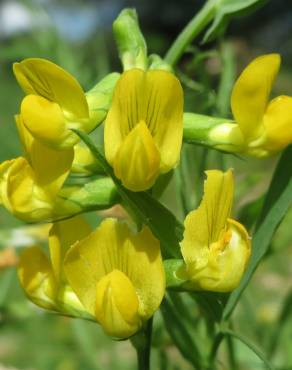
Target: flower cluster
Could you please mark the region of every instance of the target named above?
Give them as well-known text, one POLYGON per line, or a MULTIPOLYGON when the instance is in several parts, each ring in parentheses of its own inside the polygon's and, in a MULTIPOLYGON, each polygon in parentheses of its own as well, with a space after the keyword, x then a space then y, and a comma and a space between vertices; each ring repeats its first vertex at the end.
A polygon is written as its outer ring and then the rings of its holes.
MULTIPOLYGON (((25 156, 6 161, 0 165, 0 202, 15 216, 27 222, 52 221, 48 236, 49 258, 39 245, 25 249, 20 259, 19 279, 28 297, 39 306, 68 315, 97 321, 108 335, 118 338, 127 338, 138 332, 159 307, 167 288, 188 291, 230 292, 237 287, 245 271, 251 251, 250 238, 244 226, 230 218, 233 201, 234 185, 232 171, 208 170, 205 182, 203 198, 198 208, 185 216, 183 238, 177 241, 177 261, 166 259, 157 229, 146 216, 147 225, 135 225, 135 219, 129 223, 106 217, 94 231, 79 213, 106 208, 122 202, 126 209, 125 199, 139 200, 138 195, 156 196, 150 192, 161 176, 173 170, 179 161, 183 139, 190 131, 184 128, 183 91, 180 82, 159 57, 147 58, 145 45, 142 37, 126 39, 120 22, 134 22, 127 12, 123 12, 115 23, 116 36, 125 71, 121 75, 113 72, 86 93, 71 75, 50 61, 39 59, 28 59, 14 65, 14 73, 25 94, 16 122, 25 156), (104 165, 90 148, 81 145, 80 138, 94 130, 100 123, 104 123, 104 165), (88 175, 91 182, 71 186, 69 180, 79 173, 88 175)), ((292 141, 289 111, 292 98, 280 96, 267 105, 268 96, 279 65, 279 56, 269 55, 257 59, 244 71, 234 87, 231 103, 236 123, 222 123, 208 130, 209 140, 225 135, 224 151, 237 143, 240 151, 259 156, 278 151, 292 141), (288 133, 282 134, 289 125, 288 133)), ((143 213, 143 205, 139 204, 138 211, 143 213)), ((164 207, 155 200, 159 208, 164 207)))

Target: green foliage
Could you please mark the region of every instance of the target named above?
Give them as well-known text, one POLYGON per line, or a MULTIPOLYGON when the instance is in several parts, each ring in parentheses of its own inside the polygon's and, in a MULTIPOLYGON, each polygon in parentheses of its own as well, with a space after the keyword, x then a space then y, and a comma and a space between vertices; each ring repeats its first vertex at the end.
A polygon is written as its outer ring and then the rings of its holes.
POLYGON ((203 38, 203 42, 208 42, 214 39, 223 33, 226 27, 230 21, 233 17, 240 16, 252 12, 259 7, 264 5, 268 0, 215 0, 215 15, 211 25, 207 30, 203 38))
POLYGON ((229 317, 237 303, 243 291, 248 284, 254 272, 267 251, 274 235, 276 229, 291 206, 292 204, 292 169, 290 163, 292 152, 292 148, 291 146, 286 149, 281 158, 274 174, 274 176, 266 197, 262 211, 257 226, 257 230, 253 238, 252 256, 247 270, 238 288, 232 293, 224 310, 223 317, 225 319, 229 317))
MULTIPOLYGON (((142 66, 150 62, 150 68, 175 70, 184 87, 187 111, 195 112, 197 128, 201 140, 185 140, 179 166, 172 172, 160 178, 151 191, 134 193, 124 188, 105 159, 102 152, 87 135, 77 133, 99 161, 108 179, 81 179, 85 189, 78 194, 89 208, 95 209, 94 184, 101 181, 105 186, 97 196, 104 196, 105 204, 111 205, 120 201, 139 228, 143 224, 148 225, 161 243, 167 277, 170 288, 158 314, 154 317, 151 368, 167 370, 189 369, 216 370, 224 368, 231 370, 257 369, 290 369, 292 365, 291 349, 292 321, 291 308, 292 296, 290 282, 291 235, 292 173, 292 147, 287 148, 280 158, 269 186, 269 173, 275 164, 274 159, 250 161, 206 148, 205 129, 227 119, 209 118, 215 115, 228 117, 230 113, 230 92, 234 83, 236 66, 235 59, 237 44, 221 40, 220 46, 208 51, 206 45, 189 46, 193 40, 202 36, 204 44, 222 37, 229 22, 262 6, 266 0, 209 0, 187 26, 170 48, 164 59, 154 54, 146 59, 147 48, 134 10, 124 10, 125 28, 114 25, 121 60, 130 41, 132 50, 126 62, 140 61, 142 66), (236 181, 236 199, 234 213, 252 234, 252 256, 246 272, 238 288, 229 295, 204 292, 182 293, 178 291, 182 282, 172 273, 182 265, 179 243, 183 234, 182 220, 189 211, 197 206, 201 197, 205 169, 235 167, 236 181), (181 63, 181 56, 187 51, 187 55, 181 63), (108 185, 115 190, 108 194, 108 185), (205 148, 197 147, 203 142, 205 148)), ((24 369, 49 370, 137 369, 135 354, 128 341, 114 342, 105 336, 98 325, 45 313, 29 305, 18 285, 14 267, 0 272, 0 364, 24 369)), ((31 56, 48 57, 73 72, 88 89, 111 69, 102 31, 87 44, 70 46, 53 30, 22 35, 18 35, 1 47, 1 61, 6 69, 12 61, 31 56)), ((0 150, 1 160, 19 155, 20 151, 12 118, 20 99, 20 92, 7 72, 1 81, 0 107, 2 140, 0 150)), ((28 240, 17 230, 10 228, 18 224, 8 213, 1 210, 0 252, 9 245, 23 247, 31 243, 42 243, 37 237, 28 240)), ((151 322, 144 333, 149 351, 151 339, 151 322)), ((192 130, 191 114, 185 117, 185 133, 192 130)), ((87 215, 94 226, 101 219, 100 215, 87 215)), ((148 353, 139 353, 146 360, 139 367, 146 366, 148 353)), ((288 81, 292 76, 287 66, 288 81)))

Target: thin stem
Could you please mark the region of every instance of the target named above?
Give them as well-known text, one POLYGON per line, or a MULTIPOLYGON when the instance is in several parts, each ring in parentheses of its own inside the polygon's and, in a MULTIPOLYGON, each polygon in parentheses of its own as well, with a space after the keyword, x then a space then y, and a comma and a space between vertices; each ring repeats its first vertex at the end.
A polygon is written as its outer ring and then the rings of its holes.
POLYGON ((137 354, 138 366, 138 370, 150 370, 150 362, 151 348, 152 330, 153 318, 149 319, 143 331, 140 332, 135 335, 131 340, 132 343, 136 350, 137 354))
POLYGON ((228 352, 228 356, 230 368, 230 370, 236 370, 237 368, 235 355, 234 350, 234 345, 231 336, 227 336, 226 339, 228 352))
POLYGON ((208 0, 203 7, 192 19, 186 26, 178 36, 168 51, 165 57, 165 61, 172 66, 176 64, 184 52, 187 47, 192 41, 213 18, 215 13, 216 6, 217 0, 208 0))
POLYGON ((225 117, 229 114, 230 104, 230 99, 232 88, 234 84, 236 71, 234 55, 234 51, 232 45, 226 41, 221 44, 221 55, 222 69, 217 97, 216 105, 217 109, 217 112, 220 117, 225 117))
POLYGON ((219 332, 216 336, 213 342, 213 343, 210 354, 209 359, 210 364, 213 364, 215 361, 217 353, 221 343, 224 338, 224 334, 221 332, 219 332))

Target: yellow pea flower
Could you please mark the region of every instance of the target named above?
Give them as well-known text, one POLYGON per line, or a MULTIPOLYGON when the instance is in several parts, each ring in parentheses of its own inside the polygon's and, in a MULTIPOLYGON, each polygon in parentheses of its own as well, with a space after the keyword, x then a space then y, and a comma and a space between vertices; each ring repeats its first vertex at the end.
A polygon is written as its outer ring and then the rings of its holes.
POLYGON ((231 133, 231 138, 238 136, 238 131, 240 132, 243 143, 243 152, 250 155, 260 157, 265 157, 281 151, 287 146, 292 143, 292 97, 283 95, 275 98, 269 101, 271 90, 279 69, 281 60, 279 54, 267 54, 259 57, 252 61, 244 70, 236 82, 232 91, 231 104, 233 114, 238 128, 236 132, 231 133))
POLYGON ((63 264, 66 251, 78 240, 83 238, 90 233, 91 229, 84 219, 79 216, 69 220, 61 221, 52 225, 49 231, 49 240, 50 260, 39 246, 35 246, 27 248, 21 253, 18 269, 18 274, 20 282, 28 298, 40 307, 74 315, 84 315, 84 308, 75 294, 69 285, 65 277, 63 264))
POLYGON ((26 157, 21 157, 3 162, 0 166, 0 202, 13 214, 17 217, 25 221, 37 221, 43 219, 49 218, 54 209, 56 196, 69 174, 73 159, 74 153, 72 148, 66 149, 59 151, 42 144, 39 140, 35 140, 28 130, 25 127, 20 116, 16 116, 17 127, 26 157))
POLYGON ((21 116, 16 116, 16 123, 21 143, 24 149, 25 157, 32 169, 37 184, 52 198, 54 198, 56 194, 60 189, 68 176, 71 168, 74 157, 74 148, 68 148, 60 150, 54 149, 42 143, 41 141, 34 138, 25 126, 21 116))
POLYGON ((180 83, 172 73, 160 70, 145 71, 138 69, 133 69, 123 73, 116 86, 111 107, 106 118, 104 135, 105 153, 106 158, 113 168, 116 176, 121 180, 124 186, 133 191, 141 191, 150 188, 160 174, 170 171, 178 162, 182 143, 183 121, 183 93, 180 83))
POLYGON ((3 162, 0 166, 0 203, 10 212, 20 219, 26 221, 36 221, 45 218, 49 214, 51 214, 53 205, 52 200, 46 192, 37 183, 34 172, 26 159, 22 157, 21 157, 3 162))
POLYGON ((127 225, 114 219, 105 219, 94 232, 84 239, 76 243, 67 253, 65 260, 65 273, 70 285, 90 314, 95 317, 109 336, 120 338, 127 338, 139 330, 145 320, 149 319, 159 307, 165 291, 165 278, 161 255, 159 242, 152 234, 148 227, 144 227, 141 232, 134 234, 127 225))
POLYGON ((101 91, 99 90, 98 85, 86 94, 76 79, 63 69, 55 64, 47 60, 38 58, 30 58, 14 64, 13 69, 18 82, 27 95, 23 100, 21 106, 21 116, 25 126, 35 138, 48 145, 57 149, 71 147, 79 141, 79 137, 70 130, 73 129, 78 129, 88 133, 94 129, 105 118, 107 105, 111 99, 111 91, 119 75, 115 73, 108 76, 100 82, 101 86, 101 91), (105 93, 103 89, 111 90, 105 93))
POLYGON ((183 273, 185 279, 189 281, 186 285, 187 288, 193 290, 205 290, 219 292, 227 292, 231 291, 237 287, 244 272, 250 255, 250 242, 248 234, 244 227, 236 221, 229 218, 232 206, 233 198, 233 175, 231 169, 225 173, 215 170, 206 171, 207 175, 207 179, 204 186, 204 196, 199 208, 189 213, 186 218, 184 223, 185 227, 184 237, 181 243, 181 251, 186 265, 183 273))

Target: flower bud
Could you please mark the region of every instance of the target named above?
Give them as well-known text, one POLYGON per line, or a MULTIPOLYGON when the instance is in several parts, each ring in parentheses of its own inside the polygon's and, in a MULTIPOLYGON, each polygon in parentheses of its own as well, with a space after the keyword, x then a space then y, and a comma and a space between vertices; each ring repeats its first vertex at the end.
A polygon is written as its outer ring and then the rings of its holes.
POLYGON ((123 9, 113 24, 114 35, 117 45, 119 51, 119 55, 123 65, 125 71, 134 68, 147 69, 147 48, 146 43, 139 27, 137 14, 134 9, 123 9))

